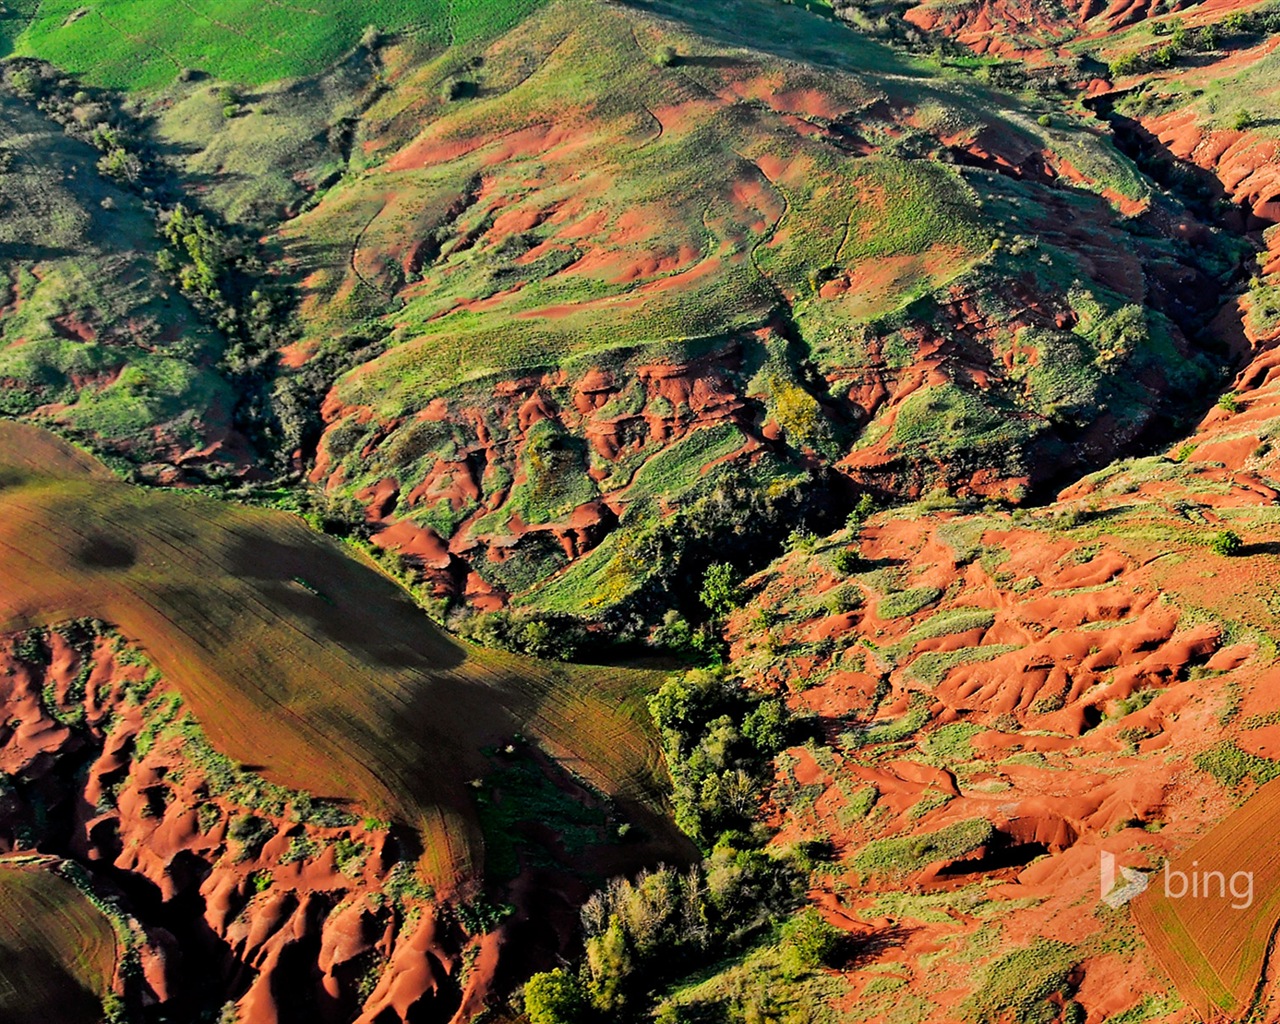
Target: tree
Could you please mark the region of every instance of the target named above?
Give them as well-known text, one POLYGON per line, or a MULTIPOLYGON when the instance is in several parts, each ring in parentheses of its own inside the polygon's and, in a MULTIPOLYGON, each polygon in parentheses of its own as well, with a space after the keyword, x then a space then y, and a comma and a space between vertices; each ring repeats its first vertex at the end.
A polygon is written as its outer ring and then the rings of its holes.
POLYGON ((824 919, 819 911, 812 907, 808 907, 789 921, 782 929, 782 954, 784 966, 788 973, 795 975, 816 969, 830 962, 839 946, 841 933, 824 919))
POLYGON ((525 1011, 532 1024, 578 1024, 586 1019, 586 1001, 580 985, 576 978, 563 969, 558 968, 553 971, 535 974, 524 987, 524 999, 525 1011))
POLYGON ((863 493, 857 503, 846 519, 846 527, 856 538, 866 520, 875 510, 875 500, 869 493, 863 493))
POLYGON ((723 616, 742 604, 742 596, 736 572, 732 566, 727 563, 719 562, 708 567, 705 574, 699 596, 701 602, 713 616, 723 616))
POLYGON ((861 560, 855 551, 849 548, 843 548, 834 555, 832 561, 833 568, 839 573, 847 575, 853 573, 859 568, 861 560))

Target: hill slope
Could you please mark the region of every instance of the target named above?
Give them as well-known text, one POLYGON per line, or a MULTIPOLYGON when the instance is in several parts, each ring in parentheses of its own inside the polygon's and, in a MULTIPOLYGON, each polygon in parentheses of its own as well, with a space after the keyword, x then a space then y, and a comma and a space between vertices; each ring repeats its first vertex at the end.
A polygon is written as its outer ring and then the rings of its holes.
MULTIPOLYGON (((360 120, 364 171, 348 177, 282 230, 282 256, 299 275, 304 333, 285 360, 359 361, 328 392, 313 481, 363 501, 435 578, 441 592, 519 601, 556 573, 575 594, 615 556, 602 546, 593 568, 573 568, 596 545, 630 543, 660 520, 662 502, 693 501, 738 472, 768 488, 803 487, 817 465, 886 494, 915 495, 939 486, 1019 501, 1054 476, 1121 450, 1154 429, 1216 372, 1221 353, 1201 333, 1238 251, 1148 186, 1102 134, 1076 118, 1045 128, 1034 100, 1000 98, 970 77, 921 63, 799 10, 744 0, 714 16, 676 4, 647 10, 567 1, 548 8, 465 64, 436 62, 405 71, 360 120), (441 88, 461 80, 475 97, 441 101, 441 88), (1111 410, 1104 424, 1089 419, 1099 405, 1111 410)), ((601 601, 623 600, 645 584, 630 579, 601 601)))
POLYGON ((523 732, 547 744, 579 774, 645 818, 644 800, 653 801, 657 750, 645 735, 634 696, 650 682, 643 673, 553 667, 464 646, 433 625, 394 584, 287 515, 237 510, 210 500, 155 494, 98 479, 34 475, 13 466, 6 452, 23 447, 25 428, 0 423, 0 466, 6 469, 0 532, 0 630, 7 631, 92 617, 108 621, 141 644, 191 707, 218 749, 240 762, 262 765, 274 780, 315 793, 353 797, 374 812, 403 821, 421 834, 427 871, 442 891, 473 885, 483 872, 482 837, 467 782, 486 773, 482 751, 523 732))

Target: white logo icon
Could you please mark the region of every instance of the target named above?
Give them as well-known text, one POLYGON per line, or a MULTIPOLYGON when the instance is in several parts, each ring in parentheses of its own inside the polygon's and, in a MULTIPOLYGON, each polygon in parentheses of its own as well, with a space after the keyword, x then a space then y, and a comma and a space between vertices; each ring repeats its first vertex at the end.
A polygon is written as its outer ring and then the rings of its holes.
POLYGON ((1125 867, 1117 867, 1115 856, 1105 851, 1101 852, 1100 874, 1101 900, 1114 910, 1125 905, 1145 891, 1149 883, 1149 875, 1145 872, 1125 867))

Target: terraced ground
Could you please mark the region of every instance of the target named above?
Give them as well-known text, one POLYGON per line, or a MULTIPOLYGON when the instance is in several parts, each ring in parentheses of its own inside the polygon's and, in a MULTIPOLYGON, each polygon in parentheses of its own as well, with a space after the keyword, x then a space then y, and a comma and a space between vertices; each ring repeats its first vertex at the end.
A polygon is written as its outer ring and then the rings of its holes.
POLYGON ((0 629, 5 632, 89 617, 107 620, 141 645, 178 689, 219 750, 240 762, 262 766, 271 779, 322 796, 354 798, 371 812, 401 820, 422 835, 424 870, 443 891, 472 885, 483 874, 483 844, 468 781, 487 774, 482 750, 526 733, 545 745, 576 774, 623 802, 659 845, 676 850, 660 820, 659 753, 647 730, 643 698, 656 677, 643 671, 543 664, 503 653, 467 647, 431 623, 394 582, 290 515, 242 510, 205 498, 151 492, 98 478, 28 470, 27 428, 3 422, 0 426, 0 466, 6 471, 0 495, 0 629))
POLYGON ((115 937, 109 922, 71 883, 40 867, 10 866, 0 861, 0 1015, 11 1024, 46 1024, 51 1021, 68 1024, 95 1024, 102 1019, 102 1007, 115 965, 115 937))

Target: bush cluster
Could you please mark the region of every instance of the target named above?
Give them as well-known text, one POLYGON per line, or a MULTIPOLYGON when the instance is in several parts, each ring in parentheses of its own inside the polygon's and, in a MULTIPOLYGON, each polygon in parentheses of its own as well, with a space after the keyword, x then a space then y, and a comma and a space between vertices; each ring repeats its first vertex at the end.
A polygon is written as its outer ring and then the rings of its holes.
POLYGON ((749 827, 757 811, 760 792, 772 757, 786 746, 790 730, 789 716, 782 699, 756 697, 713 669, 696 669, 670 680, 650 700, 650 710, 661 737, 672 782, 676 824, 705 849, 709 849, 723 832, 749 827))

